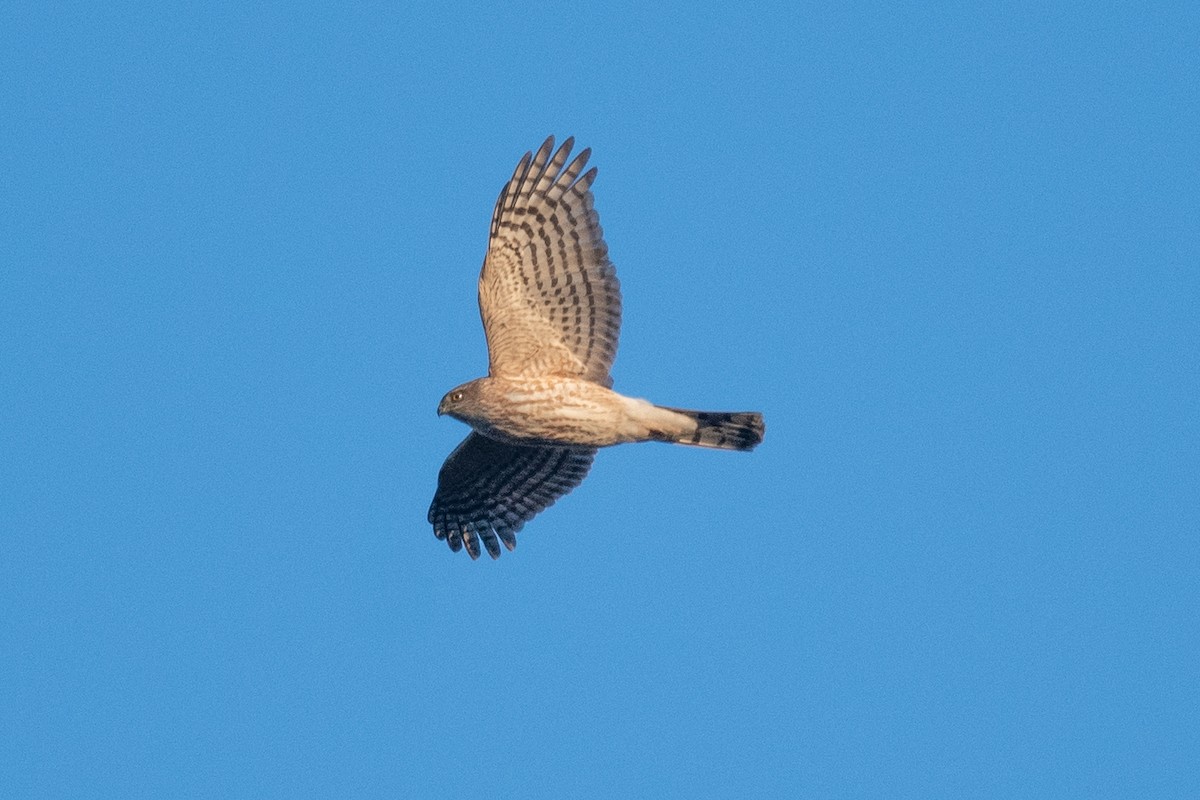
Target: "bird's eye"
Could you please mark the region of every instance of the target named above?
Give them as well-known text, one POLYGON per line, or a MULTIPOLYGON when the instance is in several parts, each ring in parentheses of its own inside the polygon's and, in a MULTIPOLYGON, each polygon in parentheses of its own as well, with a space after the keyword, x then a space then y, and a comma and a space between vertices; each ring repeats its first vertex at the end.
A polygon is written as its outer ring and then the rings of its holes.
POLYGON ((463 398, 463 393, 461 391, 452 393, 450 398, 452 402, 460 402, 463 398))

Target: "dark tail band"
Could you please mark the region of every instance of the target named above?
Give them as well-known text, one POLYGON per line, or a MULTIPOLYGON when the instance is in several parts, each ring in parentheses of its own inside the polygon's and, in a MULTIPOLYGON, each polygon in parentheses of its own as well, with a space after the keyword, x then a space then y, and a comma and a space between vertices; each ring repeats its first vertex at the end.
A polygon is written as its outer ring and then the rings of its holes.
POLYGON ((681 444, 722 449, 749 451, 758 445, 763 439, 765 428, 762 415, 757 412, 706 412, 664 407, 670 411, 687 416, 696 421, 697 426, 694 432, 673 440, 681 444))

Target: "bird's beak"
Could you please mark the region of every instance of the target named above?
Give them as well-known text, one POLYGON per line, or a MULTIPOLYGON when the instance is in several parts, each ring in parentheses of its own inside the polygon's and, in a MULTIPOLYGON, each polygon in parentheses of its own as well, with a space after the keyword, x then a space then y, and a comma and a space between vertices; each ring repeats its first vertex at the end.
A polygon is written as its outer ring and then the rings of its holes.
POLYGON ((444 415, 445 411, 445 405, 444 400, 440 402, 439 401, 439 405, 437 409, 437 414, 440 418, 440 416, 444 415))

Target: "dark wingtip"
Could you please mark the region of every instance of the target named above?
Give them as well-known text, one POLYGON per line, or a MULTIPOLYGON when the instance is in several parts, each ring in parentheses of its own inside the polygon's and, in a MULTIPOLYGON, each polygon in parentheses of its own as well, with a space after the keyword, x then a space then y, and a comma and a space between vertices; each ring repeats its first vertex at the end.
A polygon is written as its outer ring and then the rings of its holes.
POLYGON ((478 540, 473 534, 464 537, 464 541, 468 554, 472 560, 477 560, 481 553, 478 540))

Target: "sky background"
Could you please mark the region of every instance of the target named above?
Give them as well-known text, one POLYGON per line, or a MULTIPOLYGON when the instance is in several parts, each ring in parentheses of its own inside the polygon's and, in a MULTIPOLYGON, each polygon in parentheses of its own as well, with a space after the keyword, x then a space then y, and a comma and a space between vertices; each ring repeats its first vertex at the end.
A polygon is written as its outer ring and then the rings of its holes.
POLYGON ((1200 14, 1194 4, 992 3, 680 5, 614 4, 211 4, 185 12, 159 3, 5 4, 0 20, 0 777, 5 798, 1195 797, 1200 789, 1200 445, 1197 354, 1200 350, 1200 14), (768 436, 752 455, 643 444, 603 451, 584 485, 524 528, 516 553, 474 563, 435 540, 425 518, 439 466, 467 429, 434 411, 444 391, 487 370, 474 290, 495 197, 520 156, 552 133, 594 148, 597 208, 624 291, 625 325, 613 377, 621 392, 693 409, 761 409, 768 436))

